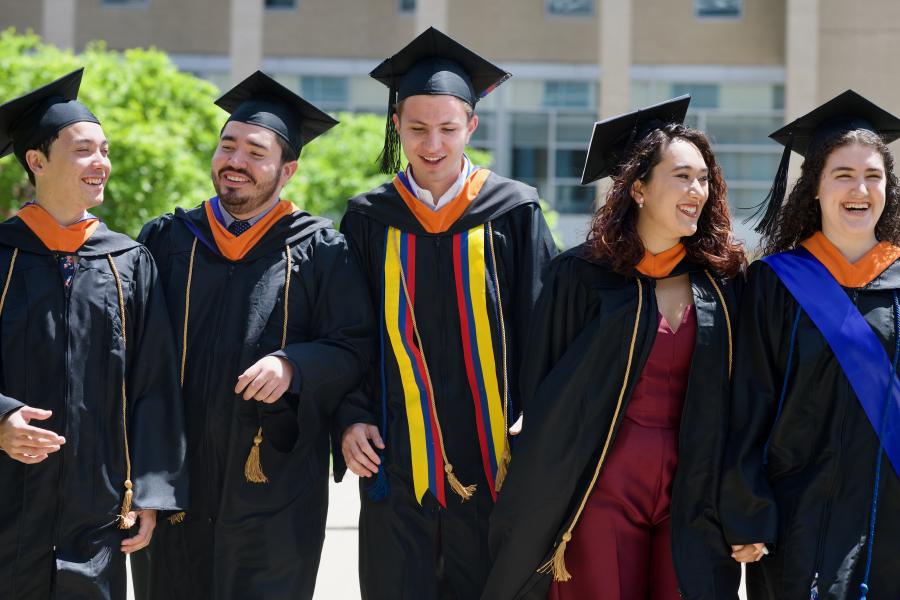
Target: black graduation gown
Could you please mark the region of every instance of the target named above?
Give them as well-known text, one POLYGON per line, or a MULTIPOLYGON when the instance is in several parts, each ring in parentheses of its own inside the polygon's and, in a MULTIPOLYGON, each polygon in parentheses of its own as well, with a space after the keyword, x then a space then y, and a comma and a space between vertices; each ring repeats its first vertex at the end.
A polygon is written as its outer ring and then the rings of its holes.
POLYGON ((329 444, 331 417, 346 393, 356 386, 370 360, 374 324, 361 273, 349 253, 342 235, 333 230, 329 221, 298 211, 277 221, 244 258, 232 262, 217 252, 203 206, 158 218, 146 225, 140 236, 158 261, 180 353, 185 315, 185 295, 192 244, 197 240, 192 276, 183 391, 186 415, 191 492, 186 518, 179 524, 164 522, 151 550, 151 597, 168 600, 176 598, 228 600, 312 598, 323 541, 328 500, 329 444), (238 376, 260 358, 271 355, 286 357, 294 366, 292 389, 273 404, 244 400, 233 392, 238 376), (243 470, 261 418, 263 430, 261 465, 270 482, 261 484, 247 482, 243 470), (292 259, 287 344, 281 351, 287 245, 292 259))
MULTIPOLYGON (((772 553, 748 574, 754 587, 768 588, 768 593, 750 597, 781 599, 807 599, 816 572, 820 600, 857 599, 864 570, 878 446, 878 439, 832 350, 810 319, 801 310, 790 372, 786 372, 791 335, 798 304, 768 265, 759 260, 750 267, 747 290, 742 303, 732 401, 730 434, 720 497, 720 512, 726 537, 731 544, 766 542, 772 553), (788 381, 780 416, 775 419, 784 379, 788 381), (763 465, 763 450, 768 439, 768 464, 763 465)), ((869 587, 871 600, 900 598, 900 481, 886 456, 882 464, 879 506, 869 587)), ((896 262, 864 288, 845 290, 884 345, 889 358, 894 355, 895 325, 892 310, 892 290, 900 289, 900 262, 896 262)))
MULTIPOLYGON (((387 225, 416 235, 415 314, 431 374, 447 454, 461 483, 478 485, 474 498, 464 503, 447 487, 445 510, 428 491, 419 505, 413 490, 410 441, 399 369, 385 338, 383 348, 387 417, 385 463, 389 490, 385 499, 373 500, 367 492, 371 480, 361 480, 360 573, 362 596, 365 600, 457 598, 463 600, 479 597, 489 566, 487 543, 488 518, 493 504, 482 462, 472 398, 464 364, 452 253, 452 235, 491 221, 505 321, 510 389, 509 420, 514 420, 520 410, 515 382, 522 341, 539 288, 541 270, 557 251, 532 187, 490 173, 478 195, 446 233, 428 234, 390 183, 350 200, 341 228, 366 271, 371 296, 379 307, 384 277, 385 238, 387 225)), ((356 422, 381 424, 381 366, 375 364, 365 392, 346 404, 341 417, 344 427, 356 422)), ((498 368, 502 364, 495 298, 488 303, 498 368)))
MULTIPOLYGON (((546 599, 552 575, 537 572, 552 556, 554 548, 569 525, 588 488, 609 431, 612 445, 629 399, 654 342, 658 321, 654 279, 643 276, 622 277, 603 265, 585 259, 583 245, 560 255, 548 269, 525 349, 520 390, 525 403, 523 432, 519 435, 507 479, 491 520, 490 546, 494 562, 483 600, 546 599), (642 282, 642 306, 629 377, 617 421, 613 419, 626 370, 638 303, 637 277, 642 282)), ((697 333, 679 434, 678 464, 672 490, 671 521, 673 560, 683 598, 693 600, 736 599, 740 576, 739 566, 730 556, 716 516, 716 495, 727 420, 729 380, 729 333, 719 296, 702 269, 684 258, 670 276, 689 273, 697 317, 697 333)), ((726 300, 730 320, 735 318, 737 284, 715 277, 726 300)))
POLYGON ((125 434, 123 427, 122 382, 125 376, 127 416, 127 440, 134 488, 133 509, 178 510, 186 503, 184 418, 178 385, 175 351, 165 301, 150 252, 126 236, 110 231, 103 223, 76 253, 79 263, 67 295, 57 258, 17 216, 0 224, 0 285, 7 280, 14 247, 19 249, 0 322, 0 416, 26 405, 54 411, 51 419, 32 423, 65 436, 66 444, 37 465, 26 465, 0 454, 0 596, 16 600, 82 599, 125 600, 125 557, 118 546, 129 533, 118 529, 117 517, 123 500, 126 475, 125 434), (126 315, 127 353, 123 343, 117 286, 107 257, 111 255, 121 279, 126 315))

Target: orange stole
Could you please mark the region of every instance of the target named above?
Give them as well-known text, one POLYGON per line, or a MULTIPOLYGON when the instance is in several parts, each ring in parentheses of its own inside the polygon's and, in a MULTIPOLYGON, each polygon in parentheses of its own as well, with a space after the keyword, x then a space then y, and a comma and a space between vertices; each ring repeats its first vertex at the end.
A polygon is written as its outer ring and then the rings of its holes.
POLYGON ((99 219, 92 218, 64 227, 60 225, 45 209, 36 204, 29 204, 18 211, 17 215, 42 242, 49 250, 69 253, 73 253, 83 246, 95 231, 99 224, 99 219))
POLYGON ((477 170, 468 177, 458 195, 446 205, 436 211, 432 210, 425 205, 408 190, 396 175, 392 183, 409 209, 427 232, 434 234, 446 231, 461 215, 478 194, 491 171, 483 168, 477 170))
POLYGON ((290 201, 280 200, 263 218, 252 226, 240 236, 235 236, 230 232, 216 219, 210 201, 204 203, 205 212, 217 247, 224 257, 232 261, 240 260, 260 241, 273 225, 283 217, 292 213, 298 209, 290 201))
POLYGON ((818 231, 800 244, 824 265, 841 286, 848 288, 860 288, 865 286, 877 277, 900 257, 900 248, 884 241, 880 242, 855 263, 850 263, 839 250, 822 232, 818 231))
POLYGON ((654 255, 645 250, 645 255, 636 267, 639 272, 650 277, 658 279, 667 277, 671 272, 686 255, 686 251, 682 243, 680 242, 673 247, 658 254, 654 255))

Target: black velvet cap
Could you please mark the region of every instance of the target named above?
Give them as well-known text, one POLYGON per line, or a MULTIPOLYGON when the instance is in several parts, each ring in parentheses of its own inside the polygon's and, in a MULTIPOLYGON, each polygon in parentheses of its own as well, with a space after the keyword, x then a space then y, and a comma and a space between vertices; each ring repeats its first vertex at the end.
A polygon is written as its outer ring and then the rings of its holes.
POLYGON ((609 118, 594 124, 581 181, 583 185, 614 174, 626 159, 630 150, 654 130, 671 123, 683 123, 690 103, 690 95, 684 95, 628 113, 609 118))
POLYGON ((385 147, 381 160, 381 170, 387 174, 399 170, 399 140, 392 124, 392 118, 397 103, 413 95, 447 95, 457 97, 474 107, 478 100, 488 94, 512 75, 488 61, 433 27, 429 27, 397 53, 383 61, 370 72, 370 76, 388 87, 389 92, 385 147))
POLYGON ((298 155, 303 146, 339 122, 266 74, 258 70, 217 99, 214 103, 231 114, 227 122, 236 121, 259 126, 270 130, 287 142, 298 155))
POLYGON ((858 129, 866 130, 876 133, 888 144, 900 137, 900 119, 854 91, 847 90, 771 134, 770 138, 784 146, 782 157, 771 188, 765 199, 758 205, 752 219, 759 219, 755 227, 757 232, 767 236, 774 233, 778 215, 786 194, 789 165, 791 152, 796 152, 805 158, 810 152, 836 136, 858 129))
POLYGON ((0 106, 0 158, 14 152, 20 163, 27 168, 25 160, 25 153, 50 138, 69 125, 79 122, 90 122, 99 124, 99 120, 82 104, 77 99, 84 68, 80 68, 48 84, 10 101, 0 106))

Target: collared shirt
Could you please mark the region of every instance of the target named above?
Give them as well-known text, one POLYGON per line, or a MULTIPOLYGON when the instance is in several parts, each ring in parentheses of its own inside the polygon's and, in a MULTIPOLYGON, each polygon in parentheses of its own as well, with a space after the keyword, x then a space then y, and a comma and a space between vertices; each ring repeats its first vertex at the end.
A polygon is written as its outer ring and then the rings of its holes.
MULTIPOLYGON (((237 219, 228 212, 219 199, 219 205, 222 224, 226 229, 237 219)), ((268 214, 278 203, 280 199, 276 198, 266 210, 246 220, 251 227, 268 214)))
POLYGON ((472 166, 470 161, 467 156, 463 155, 463 163, 461 171, 454 184, 441 196, 436 204, 434 203, 433 196, 430 191, 419 186, 414 179, 411 165, 407 166, 406 175, 408 180, 417 199, 434 211, 437 211, 454 199, 459 193, 472 170, 472 166))

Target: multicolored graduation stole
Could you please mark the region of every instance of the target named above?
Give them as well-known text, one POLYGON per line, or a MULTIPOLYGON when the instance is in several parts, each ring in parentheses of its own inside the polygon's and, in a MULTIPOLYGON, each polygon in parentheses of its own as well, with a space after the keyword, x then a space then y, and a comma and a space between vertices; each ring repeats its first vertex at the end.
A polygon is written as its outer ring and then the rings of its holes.
POLYGON ((900 383, 896 375, 892 375, 891 363, 886 351, 870 326, 826 267, 804 247, 763 258, 820 331, 837 359, 896 472, 900 474, 900 383))
MULTIPOLYGON (((383 317, 391 348, 399 369, 404 396, 409 433, 415 496, 420 503, 425 491, 430 491, 442 506, 446 506, 445 466, 446 462, 427 366, 414 334, 414 316, 416 269, 416 235, 387 227, 384 263, 384 306, 383 317), (407 303, 403 287, 404 276, 409 298, 407 303)), ((452 241, 456 296, 460 318, 462 343, 467 376, 473 400, 483 465, 492 496, 496 500, 497 477, 507 450, 506 385, 501 396, 497 372, 498 361, 494 352, 494 337, 488 316, 488 300, 498 306, 494 261, 485 252, 485 239, 490 226, 480 225, 467 231, 455 234, 452 241)), ((456 492, 455 483, 448 472, 448 480, 456 492)))

